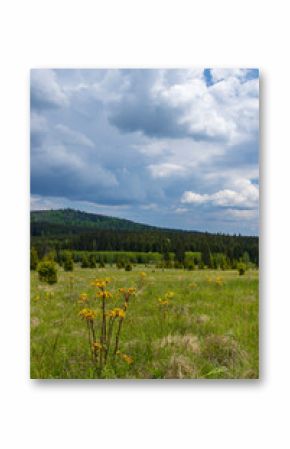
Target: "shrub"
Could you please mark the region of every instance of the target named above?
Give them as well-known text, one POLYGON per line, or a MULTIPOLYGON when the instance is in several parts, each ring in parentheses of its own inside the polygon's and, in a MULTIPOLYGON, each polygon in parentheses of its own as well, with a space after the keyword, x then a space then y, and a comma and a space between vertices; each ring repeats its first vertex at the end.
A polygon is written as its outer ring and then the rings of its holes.
POLYGON ((176 269, 180 269, 184 268, 183 264, 179 261, 177 260, 175 260, 174 263, 174 268, 176 269))
POLYGON ((89 262, 89 267, 92 268, 96 268, 96 258, 95 254, 90 254, 88 258, 89 262))
POLYGON ((204 260, 200 260, 198 267, 200 269, 204 269, 205 267, 205 265, 203 261, 204 260))
POLYGON ((89 268, 90 264, 89 265, 89 260, 87 254, 84 254, 82 257, 81 264, 81 268, 89 268))
POLYGON ((194 263, 190 262, 189 261, 186 265, 187 270, 192 271, 196 270, 195 269, 195 267, 194 263))
POLYGON ((99 268, 105 268, 105 264, 103 260, 102 259, 99 263, 99 268))
POLYGON ((38 254, 35 248, 33 247, 31 248, 30 259, 30 270, 34 270, 33 271, 37 269, 38 261, 38 254))
POLYGON ((37 272, 38 270, 39 280, 42 281, 46 282, 49 284, 53 284, 57 282, 57 267, 54 261, 46 260, 43 261, 38 264, 37 272))
POLYGON ((247 268, 245 263, 241 262, 237 264, 237 268, 239 273, 239 275, 244 275, 246 271, 247 268))
POLYGON ((73 271, 74 267, 73 258, 71 253, 69 252, 65 252, 63 256, 63 265, 64 271, 73 271))
POLYGON ((132 265, 129 263, 127 263, 125 267, 125 271, 132 271, 132 265))

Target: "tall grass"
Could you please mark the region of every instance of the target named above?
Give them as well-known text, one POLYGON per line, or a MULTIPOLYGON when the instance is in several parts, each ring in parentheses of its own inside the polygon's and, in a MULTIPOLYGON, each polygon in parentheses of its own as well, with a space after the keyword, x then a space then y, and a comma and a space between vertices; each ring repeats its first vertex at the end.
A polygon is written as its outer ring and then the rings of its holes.
POLYGON ((114 268, 84 270, 76 266, 73 274, 60 270, 58 274, 58 283, 52 286, 41 283, 35 272, 31 273, 31 378, 239 378, 257 378, 259 374, 258 343, 258 270, 248 270, 243 277, 236 271, 189 271, 169 269, 165 271, 143 267, 136 268, 131 272, 120 271, 114 268), (95 305, 95 288, 91 283, 97 277, 111 278, 110 289, 114 294, 107 301, 108 309, 119 308, 124 301, 117 293, 122 286, 136 288, 136 294, 131 299, 129 308, 122 326, 122 336, 119 342, 119 350, 121 354, 130 354, 131 362, 119 356, 117 363, 108 358, 106 365, 101 372, 96 370, 88 341, 87 329, 79 315, 81 308, 80 295, 86 293, 91 302, 90 307, 95 305))

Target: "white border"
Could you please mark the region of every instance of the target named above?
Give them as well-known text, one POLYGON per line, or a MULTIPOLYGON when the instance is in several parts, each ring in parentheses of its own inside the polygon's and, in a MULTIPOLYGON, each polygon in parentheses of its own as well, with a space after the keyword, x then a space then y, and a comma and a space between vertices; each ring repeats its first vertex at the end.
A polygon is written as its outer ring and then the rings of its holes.
POLYGON ((287 447, 288 436, 289 368, 289 239, 288 212, 289 196, 287 188, 289 176, 289 97, 289 48, 289 15, 286 1, 266 2, 214 0, 205 1, 175 0, 69 1, 61 0, 19 2, 12 0, 2 5, 0 14, 1 72, 1 241, 2 306, 1 311, 1 407, 3 414, 0 441, 5 448, 27 446, 32 449, 57 447, 74 449, 93 445, 118 448, 185 447, 233 449, 270 446, 287 447), (181 67, 196 66, 259 67, 262 75, 261 222, 261 357, 261 381, 120 382, 58 381, 37 382, 29 380, 29 330, 28 313, 29 275, 28 271, 29 197, 28 80, 30 67, 181 67))

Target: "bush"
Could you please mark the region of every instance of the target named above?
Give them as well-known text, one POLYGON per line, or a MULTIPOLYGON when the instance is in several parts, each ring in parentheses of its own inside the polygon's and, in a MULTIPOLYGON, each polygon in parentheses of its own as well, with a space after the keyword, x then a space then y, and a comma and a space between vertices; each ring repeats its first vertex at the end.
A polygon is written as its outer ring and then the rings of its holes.
POLYGON ((127 265, 126 263, 125 270, 126 271, 132 271, 132 265, 128 263, 127 265))
POLYGON ((125 263, 123 260, 118 260, 116 264, 117 268, 119 269, 124 268, 126 264, 125 263))
POLYGON ((89 268, 89 266, 90 266, 88 257, 85 253, 82 257, 81 264, 81 268, 89 268))
POLYGON ((102 259, 99 263, 99 268, 105 268, 105 264, 103 260, 102 259))
POLYGON ((244 275, 246 271, 247 268, 245 263, 241 262, 237 264, 237 268, 239 273, 239 275, 244 275))
POLYGON ((67 252, 63 254, 63 265, 64 271, 73 271, 74 267, 73 258, 71 253, 67 252))
POLYGON ((204 269, 205 267, 205 265, 203 261, 204 260, 200 260, 198 267, 200 269, 204 269))
POLYGON ((95 254, 90 254, 88 259, 89 261, 89 267, 92 268, 96 268, 96 258, 95 254))
POLYGON ((33 247, 31 248, 30 259, 30 270, 34 270, 33 271, 37 269, 38 261, 38 254, 35 248, 33 247))
POLYGON ((196 270, 195 269, 195 267, 194 263, 190 262, 186 264, 186 266, 187 270, 192 271, 196 270))
POLYGON ((53 284, 57 282, 57 267, 54 261, 47 260, 40 262, 38 265, 37 272, 38 270, 39 280, 42 281, 46 282, 49 284, 53 284))

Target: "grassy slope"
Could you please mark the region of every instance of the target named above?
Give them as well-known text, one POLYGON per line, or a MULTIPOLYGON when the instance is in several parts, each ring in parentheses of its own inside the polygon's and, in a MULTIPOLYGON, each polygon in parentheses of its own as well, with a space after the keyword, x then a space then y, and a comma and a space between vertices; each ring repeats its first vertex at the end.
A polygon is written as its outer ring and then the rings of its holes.
MULTIPOLYGON (((238 276, 237 272, 200 271, 188 272, 180 270, 158 270, 144 269, 147 274, 146 283, 132 300, 125 320, 121 342, 121 350, 133 357, 134 363, 129 366, 120 359, 115 368, 109 364, 104 373, 104 377, 135 378, 181 378, 258 378, 258 271, 250 271, 244 276, 238 276), (165 320, 159 309, 157 298, 168 291, 176 292, 165 320), (222 277, 224 285, 220 286, 208 279, 215 280, 218 275, 222 277)), ((113 280, 110 287, 114 292, 120 287, 129 287, 138 285, 140 268, 128 273, 114 268, 97 270, 75 268, 73 275, 59 271, 59 282, 52 287, 39 283, 36 273, 32 273, 31 284, 31 378, 94 378, 95 373, 91 363, 85 323, 77 315, 82 306, 77 302, 80 292, 88 292, 93 299, 94 291, 89 282, 96 277, 110 276, 113 280)), ((96 307, 96 300, 91 300, 90 306, 96 307)), ((110 308, 115 303, 110 300, 110 308)))

